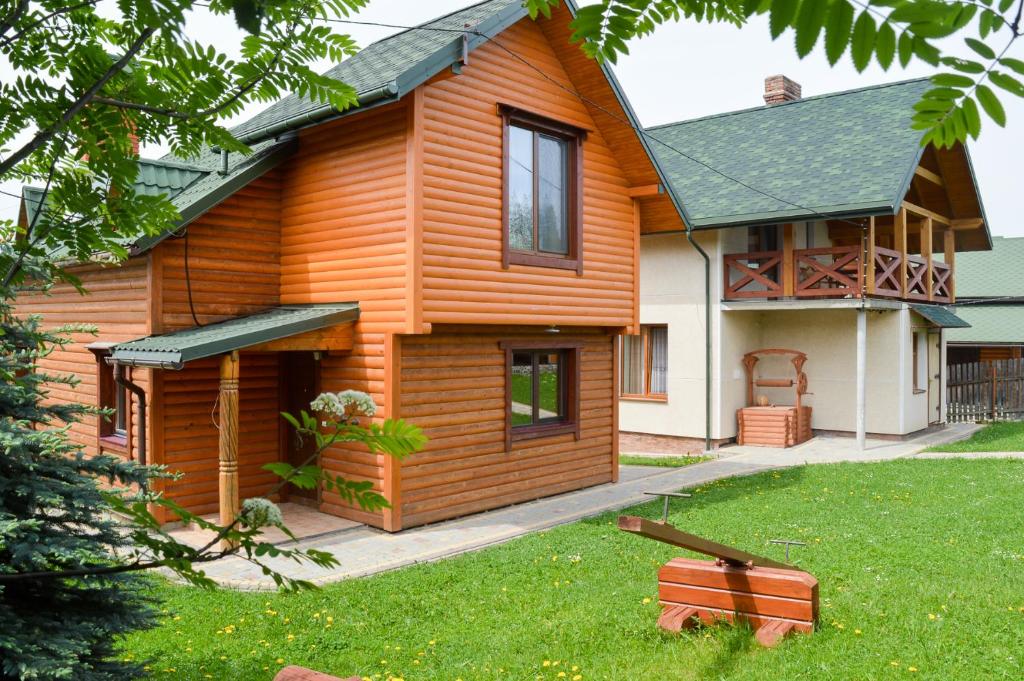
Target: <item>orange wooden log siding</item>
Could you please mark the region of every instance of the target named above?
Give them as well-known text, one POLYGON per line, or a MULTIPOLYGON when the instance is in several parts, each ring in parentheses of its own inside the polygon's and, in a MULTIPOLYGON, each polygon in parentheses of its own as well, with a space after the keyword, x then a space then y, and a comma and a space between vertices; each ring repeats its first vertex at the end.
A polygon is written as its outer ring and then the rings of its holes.
MULTIPOLYGON (((379 406, 378 417, 401 416, 422 425, 432 442, 402 465, 349 444, 326 451, 321 463, 330 473, 371 482, 397 502, 387 513, 360 511, 325 492, 320 510, 392 530, 612 480, 616 444, 614 334, 635 326, 640 311, 634 285, 638 266, 638 229, 681 229, 681 223, 667 194, 650 190, 660 182, 633 129, 561 88, 493 43, 479 47, 457 77, 446 71, 400 101, 300 131, 295 155, 213 208, 187 226, 191 302, 184 272, 186 240, 179 234, 117 268, 87 267, 79 270, 90 295, 83 299, 69 287, 56 287, 54 296, 25 295, 18 310, 46 313, 48 323, 97 322, 103 341, 120 341, 194 326, 193 311, 202 325, 278 305, 356 301, 361 315, 349 338, 327 338, 338 345, 321 359, 321 389, 366 391, 379 406), (502 145, 498 104, 508 104, 588 131, 582 147, 582 272, 517 265, 501 268, 502 145), (571 433, 515 442, 511 453, 504 451, 503 357, 497 342, 519 333, 536 341, 554 338, 540 330, 551 326, 584 340, 581 363, 581 438, 571 433)), ((192 362, 181 371, 134 370, 132 378, 147 390, 153 415, 149 444, 152 459, 185 476, 163 484, 167 495, 193 512, 215 513, 220 506, 216 404, 221 380, 217 358, 192 362)), ((281 344, 238 354, 238 498, 266 493, 275 480, 262 466, 279 458, 278 364, 272 350, 292 347, 281 344)), ((558 81, 621 114, 620 105, 597 65, 568 42, 567 9, 558 7, 552 20, 523 20, 503 32, 500 40, 558 81)), ((55 387, 53 398, 95 403, 96 359, 79 344, 43 359, 45 369, 82 377, 78 390, 55 387)), ((71 435, 90 452, 97 451, 96 422, 88 417, 71 435)))

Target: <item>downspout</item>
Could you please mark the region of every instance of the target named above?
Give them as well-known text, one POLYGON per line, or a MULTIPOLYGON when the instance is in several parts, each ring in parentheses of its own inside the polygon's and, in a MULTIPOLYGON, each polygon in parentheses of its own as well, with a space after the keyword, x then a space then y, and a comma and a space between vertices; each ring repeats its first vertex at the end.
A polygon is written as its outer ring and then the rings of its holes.
POLYGON ((134 394, 138 398, 139 408, 138 451, 138 462, 142 465, 146 465, 147 460, 146 441, 146 398, 145 391, 138 385, 132 382, 123 375, 122 370, 122 365, 119 363, 114 363, 113 368, 113 375, 115 383, 134 394))
POLYGON ((688 242, 701 256, 704 260, 705 282, 705 398, 705 452, 709 452, 712 446, 711 441, 712 406, 712 334, 711 293, 711 263, 708 254, 692 237, 692 228, 688 225, 685 234, 688 242))

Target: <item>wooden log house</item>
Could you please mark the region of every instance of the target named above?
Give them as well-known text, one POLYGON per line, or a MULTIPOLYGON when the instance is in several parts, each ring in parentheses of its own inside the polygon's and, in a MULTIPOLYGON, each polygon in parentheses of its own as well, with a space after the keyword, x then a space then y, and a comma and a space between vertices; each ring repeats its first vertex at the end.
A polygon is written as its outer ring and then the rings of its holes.
MULTIPOLYGON (((342 113, 290 95, 233 131, 255 149, 251 157, 210 151, 197 159, 140 160, 139 191, 170 196, 182 219, 163 235, 131 243, 131 258, 116 266, 80 265, 73 268, 89 294, 60 285, 48 295, 26 293, 18 299, 18 312, 42 314, 47 325, 88 321, 100 331, 41 361, 46 370, 80 377, 77 389, 55 389, 50 397, 113 408, 113 420, 84 419, 70 435, 89 452, 112 452, 165 465, 182 476, 163 484, 163 492, 193 512, 235 516, 241 499, 265 493, 275 480, 264 464, 306 456, 278 412, 303 409, 319 391, 362 390, 378 404, 378 417, 405 418, 421 426, 430 440, 425 449, 402 463, 352 447, 336 447, 323 454, 321 465, 331 472, 372 482, 392 503, 383 513, 364 512, 323 491, 284 490, 282 498, 391 531, 617 480, 617 338, 638 328, 638 235, 645 219, 683 226, 676 204, 610 71, 585 57, 569 40, 572 6, 561 5, 549 18, 529 19, 520 0, 488 0, 371 45, 330 72, 358 90, 361 106, 342 113)), ((22 211, 38 209, 28 189, 22 211)))

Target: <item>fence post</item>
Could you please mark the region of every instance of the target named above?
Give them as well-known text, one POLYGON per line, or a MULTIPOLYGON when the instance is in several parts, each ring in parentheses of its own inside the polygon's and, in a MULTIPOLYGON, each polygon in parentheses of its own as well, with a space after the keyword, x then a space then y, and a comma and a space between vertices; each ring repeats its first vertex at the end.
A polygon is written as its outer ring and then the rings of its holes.
POLYGON ((997 398, 996 375, 996 365, 994 361, 990 365, 991 400, 991 421, 996 421, 996 406, 997 398))

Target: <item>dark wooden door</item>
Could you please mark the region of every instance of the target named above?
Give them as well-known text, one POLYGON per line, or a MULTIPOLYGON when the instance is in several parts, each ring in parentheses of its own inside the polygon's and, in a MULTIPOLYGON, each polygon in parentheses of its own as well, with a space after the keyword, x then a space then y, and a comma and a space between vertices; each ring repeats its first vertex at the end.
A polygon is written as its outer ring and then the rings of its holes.
MULTIPOLYGON (((314 352, 280 352, 281 410, 297 416, 301 410, 310 411, 310 403, 320 392, 320 360, 314 352)), ((291 425, 282 419, 283 423, 281 445, 282 459, 294 466, 304 465, 315 450, 315 442, 309 437, 301 437, 291 425)), ((288 500, 313 504, 319 501, 319 489, 304 489, 290 485, 285 489, 288 500)))

